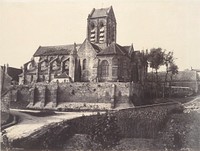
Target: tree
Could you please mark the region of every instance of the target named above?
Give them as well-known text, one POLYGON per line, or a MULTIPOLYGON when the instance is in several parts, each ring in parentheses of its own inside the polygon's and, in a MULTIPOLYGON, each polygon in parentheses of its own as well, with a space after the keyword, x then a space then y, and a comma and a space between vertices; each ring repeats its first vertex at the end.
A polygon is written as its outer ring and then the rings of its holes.
POLYGON ((158 95, 157 89, 158 83, 158 70, 162 64, 163 66, 164 64, 164 51, 163 53, 162 48, 154 48, 150 49, 150 52, 148 56, 148 60, 150 64, 150 66, 152 69, 152 77, 153 75, 153 69, 155 69, 156 78, 155 82, 156 80, 156 98, 158 95))
POLYGON ((169 65, 173 63, 174 61, 173 52, 169 52, 166 54, 165 52, 164 57, 164 63, 166 67, 166 72, 164 81, 163 92, 163 97, 165 97, 165 88, 166 84, 169 71, 169 65))
POLYGON ((171 85, 173 78, 174 75, 178 74, 178 66, 173 62, 169 64, 171 65, 169 67, 170 77, 170 96, 171 94, 171 85))

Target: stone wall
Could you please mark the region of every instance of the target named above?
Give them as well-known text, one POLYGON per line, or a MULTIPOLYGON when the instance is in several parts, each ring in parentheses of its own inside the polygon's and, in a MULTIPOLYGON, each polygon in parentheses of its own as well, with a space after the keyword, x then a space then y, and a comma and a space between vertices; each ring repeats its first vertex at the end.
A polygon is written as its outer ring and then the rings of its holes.
POLYGON ((141 98, 142 94, 142 87, 138 84, 133 83, 117 82, 94 83, 84 82, 77 82, 73 83, 37 83, 33 86, 21 88, 17 90, 16 101, 24 102, 23 101, 29 102, 28 108, 46 108, 50 109, 67 108, 73 108, 73 104, 77 108, 86 108, 86 109, 92 108, 96 105, 99 105, 103 107, 103 105, 108 106, 105 108, 114 108, 122 104, 132 105, 141 98))
POLYGON ((171 102, 169 103, 165 103, 150 105, 143 106, 121 110, 115 113, 115 114, 117 118, 118 125, 120 128, 124 137, 129 137, 148 138, 154 138, 158 135, 158 131, 162 129, 170 114, 177 112, 181 112, 183 108, 182 108, 181 104, 175 102, 171 102))
MULTIPOLYGON (((111 111, 111 112, 117 119, 117 124, 123 137, 128 138, 156 138, 158 135, 158 133, 164 126, 171 114, 179 112, 182 112, 182 105, 174 102, 169 102, 171 103, 167 103, 157 104, 151 105, 138 107, 125 109, 117 111, 111 111)), ((90 116, 85 116, 77 118, 67 121, 68 124, 75 128, 76 133, 81 134, 90 133, 91 127, 92 126, 98 121, 99 117, 100 116, 94 115, 90 116)))
POLYGON ((58 102, 79 102, 96 103, 109 103, 111 98, 112 84, 108 83, 71 83, 67 84, 59 84, 59 95, 58 102))

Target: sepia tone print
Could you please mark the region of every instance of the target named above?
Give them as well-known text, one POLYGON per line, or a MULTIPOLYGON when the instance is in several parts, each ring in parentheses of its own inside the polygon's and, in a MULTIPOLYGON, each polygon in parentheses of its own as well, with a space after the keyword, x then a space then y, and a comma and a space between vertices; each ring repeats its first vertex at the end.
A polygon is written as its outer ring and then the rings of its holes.
MULTIPOLYGON (((165 40, 174 32, 161 31, 162 27, 157 28, 155 35, 164 34, 169 36, 162 39, 164 46, 153 43, 147 48, 136 47, 134 33, 127 34, 127 29, 134 28, 129 26, 138 24, 142 27, 140 15, 147 19, 149 14, 154 21, 154 12, 145 15, 141 13, 131 14, 118 21, 118 15, 134 10, 147 9, 151 6, 156 10, 162 8, 172 10, 176 7, 177 12, 189 10, 200 13, 195 6, 200 6, 200 2, 194 1, 186 8, 187 1, 180 2, 162 1, 129 1, 121 2, 111 1, 92 3, 77 1, 60 0, 57 4, 53 1, 37 2, 27 2, 23 1, 2 1, 2 11, 0 11, 4 21, 7 19, 7 25, 2 21, 2 26, 9 34, 9 13, 6 8, 14 8, 19 11, 29 8, 30 14, 39 14, 31 9, 36 8, 42 8, 57 15, 50 15, 53 19, 60 18, 62 13, 71 14, 70 18, 62 18, 66 24, 59 24, 59 29, 63 26, 71 28, 67 37, 69 41, 63 44, 38 44, 26 61, 21 62, 21 68, 15 66, 21 61, 16 57, 15 64, 12 68, 9 62, 1 62, 0 70, 1 110, 1 150, 20 150, 29 151, 35 150, 64 151, 87 150, 130 151, 139 150, 143 151, 170 150, 195 151, 200 149, 200 66, 198 62, 186 62, 180 65, 179 58, 185 61, 189 58, 180 57, 186 51, 181 51, 173 41, 165 40), (81 30, 74 28, 76 23, 80 23, 81 19, 74 16, 80 16, 85 20, 85 34, 81 33, 83 25, 79 25, 81 30), (134 41, 129 44, 124 44, 120 37, 126 40, 132 37, 134 41), (122 22, 126 23, 123 29, 124 36, 120 31, 122 22), (71 43, 76 36, 80 41, 71 43), (174 44, 175 48, 169 48, 170 43, 174 44), (85 12, 89 15, 84 15, 79 12, 85 12), (166 50, 165 44, 169 44, 166 50), (81 3, 85 8, 80 7, 81 3), (138 16, 139 20, 134 19, 138 16)), ((9 35, 5 35, 2 29, 2 48, 6 46, 9 35)), ((200 33, 197 27, 192 29, 189 25, 183 28, 188 31, 195 30, 200 33)), ((155 37, 148 42, 148 36, 143 39, 145 46, 155 37)), ((138 35, 144 35, 147 28, 143 28, 138 35)), ((38 40, 43 41, 42 34, 38 32, 38 40)), ((180 18, 179 22, 191 20, 188 18, 180 18)), ((21 51, 20 56, 26 57, 26 52, 21 51)), ((173 38, 178 39, 179 35, 177 31, 173 38)), ((166 16, 165 12, 160 12, 159 16, 166 16)), ((151 23, 155 26, 159 25, 158 21, 151 23)), ((163 44, 158 41, 162 38, 156 37, 158 44, 163 44)), ((198 60, 197 51, 193 58, 198 60)), ((172 25, 167 21, 163 26, 172 25)), ((148 28, 154 29, 150 22, 148 28)), ((45 28, 52 27, 46 23, 45 28)), ((200 25, 198 17, 194 17, 200 25)), ((15 43, 21 44, 16 38, 15 43)), ((172 27, 177 29, 177 24, 172 27)), ((12 45, 18 49, 18 45, 12 45)), ((187 33, 184 38, 188 39, 187 33)), ((195 32, 194 36, 199 37, 195 32)), ((175 16, 170 16, 169 20, 175 16)), ((18 23, 16 19, 16 29, 18 23)))

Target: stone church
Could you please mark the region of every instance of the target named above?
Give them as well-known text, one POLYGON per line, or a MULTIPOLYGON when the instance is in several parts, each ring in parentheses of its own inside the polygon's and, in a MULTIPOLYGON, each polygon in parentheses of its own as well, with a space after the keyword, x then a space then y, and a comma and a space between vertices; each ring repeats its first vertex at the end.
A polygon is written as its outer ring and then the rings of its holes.
POLYGON ((132 82, 130 81, 141 83, 143 82, 147 69, 146 64, 142 61, 144 57, 144 52, 135 51, 132 44, 129 46, 122 46, 116 43, 117 29, 117 24, 114 12, 112 6, 108 8, 95 9, 95 7, 88 16, 87 21, 87 36, 82 44, 76 44, 76 43, 68 45, 52 46, 41 46, 37 49, 32 58, 29 62, 25 63, 23 67, 23 73, 19 77, 20 79, 19 84, 27 84, 39 82, 46 82, 48 83, 59 79, 65 79, 62 81, 73 82, 117 82, 115 81, 124 82, 132 82))

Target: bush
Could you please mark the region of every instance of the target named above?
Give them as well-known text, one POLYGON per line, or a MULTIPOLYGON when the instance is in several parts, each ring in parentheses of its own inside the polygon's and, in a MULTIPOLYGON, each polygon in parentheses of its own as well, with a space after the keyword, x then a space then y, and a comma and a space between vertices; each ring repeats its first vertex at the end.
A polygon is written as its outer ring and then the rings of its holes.
POLYGON ((90 134, 90 138, 94 143, 99 144, 99 147, 103 149, 107 149, 112 148, 112 147, 117 145, 122 137, 119 127, 118 127, 116 122, 117 120, 115 116, 111 114, 106 113, 105 115, 99 115, 97 121, 97 123, 96 121, 91 129, 90 134))
POLYGON ((162 132, 160 133, 159 140, 156 141, 156 143, 160 144, 164 144, 164 147, 168 149, 171 149, 180 150, 184 148, 189 148, 192 150, 199 150, 200 148, 200 113, 196 112, 192 112, 188 113, 178 114, 173 114, 170 118, 166 124, 166 125, 162 132), (160 143, 157 142, 160 141, 160 143))

